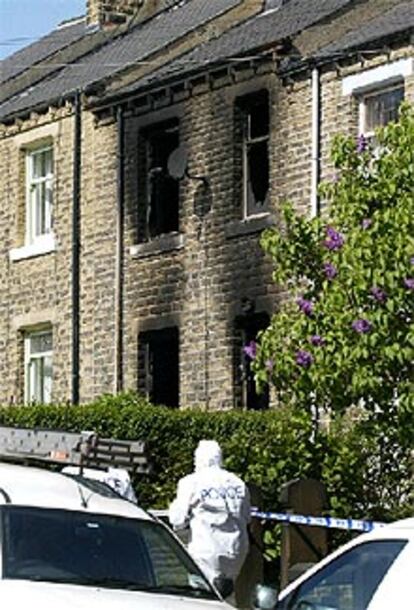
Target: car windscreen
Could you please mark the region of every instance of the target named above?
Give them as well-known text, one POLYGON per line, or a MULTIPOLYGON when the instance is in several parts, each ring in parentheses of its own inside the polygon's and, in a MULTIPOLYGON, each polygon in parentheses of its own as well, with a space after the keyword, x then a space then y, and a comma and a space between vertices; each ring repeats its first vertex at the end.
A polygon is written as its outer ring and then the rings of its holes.
POLYGON ((367 610, 376 591, 394 562, 407 544, 407 540, 389 539, 367 541, 357 545, 335 558, 299 585, 286 597, 278 603, 277 610, 367 610))
POLYGON ((151 521, 65 510, 8 506, 1 509, 1 530, 3 561, 3 578, 64 583, 154 592, 208 599, 217 599, 215 592, 186 552, 162 524, 151 521))

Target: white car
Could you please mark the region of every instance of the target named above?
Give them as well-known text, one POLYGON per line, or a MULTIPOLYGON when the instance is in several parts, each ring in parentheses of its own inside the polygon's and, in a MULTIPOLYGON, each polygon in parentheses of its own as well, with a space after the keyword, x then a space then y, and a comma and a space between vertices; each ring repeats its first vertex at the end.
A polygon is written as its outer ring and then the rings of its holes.
POLYGON ((103 610, 230 610, 216 589, 209 583, 182 546, 166 527, 133 503, 122 499, 101 483, 73 478, 69 476, 40 469, 0 463, 0 599, 3 608, 30 608, 34 610, 77 610, 94 608, 103 610))
POLYGON ((276 610, 413 610, 414 604, 414 518, 400 521, 359 536, 333 553, 317 564, 283 590, 276 605, 276 610))

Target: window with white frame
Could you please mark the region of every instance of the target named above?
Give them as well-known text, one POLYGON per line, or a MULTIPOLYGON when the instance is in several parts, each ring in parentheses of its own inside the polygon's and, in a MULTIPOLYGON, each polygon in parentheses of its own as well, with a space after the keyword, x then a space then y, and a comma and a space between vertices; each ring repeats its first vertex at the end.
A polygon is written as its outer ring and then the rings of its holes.
POLYGON ((26 194, 26 244, 32 244, 44 236, 52 232, 53 185, 53 147, 50 145, 26 152, 26 185, 27 189, 26 194))
POLYGON ((268 211, 269 171, 269 98, 268 91, 262 90, 241 97, 236 100, 236 122, 241 122, 242 152, 243 216, 245 218, 264 213, 268 211))
POLYGON ((404 98, 404 85, 402 83, 383 89, 378 89, 362 95, 360 99, 360 133, 362 133, 367 137, 372 138, 377 128, 386 126, 389 122, 398 120, 398 110, 401 103, 404 98))
POLYGON ((34 402, 44 404, 51 402, 52 380, 53 337, 51 328, 45 330, 33 332, 28 332, 25 337, 25 402, 30 403, 34 402))

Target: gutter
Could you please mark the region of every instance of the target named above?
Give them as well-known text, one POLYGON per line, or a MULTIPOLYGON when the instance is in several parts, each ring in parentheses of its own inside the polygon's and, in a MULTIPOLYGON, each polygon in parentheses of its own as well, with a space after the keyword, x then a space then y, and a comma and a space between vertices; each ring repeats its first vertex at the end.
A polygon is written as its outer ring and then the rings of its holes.
POLYGON ((71 260, 72 264, 72 359, 71 357, 72 366, 71 403, 75 405, 79 403, 79 385, 80 377, 79 373, 80 316, 80 214, 81 192, 81 137, 82 133, 81 112, 81 102, 80 91, 78 90, 75 95, 74 102, 74 142, 73 165, 73 188, 72 211, 72 256, 71 260))
MULTIPOLYGON (((216 71, 223 69, 260 62, 274 59, 276 54, 285 52, 286 45, 290 44, 290 39, 284 39, 275 44, 274 43, 254 49, 250 49, 246 56, 240 55, 239 59, 237 63, 232 62, 227 57, 210 62, 208 65, 198 65, 193 68, 171 73, 161 78, 140 86, 138 81, 146 79, 145 75, 141 78, 137 80, 137 86, 135 89, 126 91, 122 89, 108 93, 101 98, 96 93, 97 89, 90 92, 87 87, 85 93, 89 96, 87 108, 92 111, 100 111, 112 107, 117 104, 126 103, 132 99, 153 93, 161 90, 173 85, 182 84, 195 77, 207 76, 216 71)), ((160 69, 166 66, 165 64, 160 66, 160 69)))
POLYGON ((314 67, 312 71, 312 142, 311 165, 311 199, 310 203, 311 215, 312 219, 319 215, 320 209, 318 191, 320 176, 320 133, 321 129, 320 102, 320 77, 318 68, 314 67))
POLYGON ((125 166, 124 143, 124 133, 125 133, 123 109, 120 105, 117 110, 117 206, 116 229, 115 273, 115 351, 114 364, 115 368, 114 375, 114 395, 123 390, 123 311, 124 277, 123 269, 124 257, 124 170, 125 166))

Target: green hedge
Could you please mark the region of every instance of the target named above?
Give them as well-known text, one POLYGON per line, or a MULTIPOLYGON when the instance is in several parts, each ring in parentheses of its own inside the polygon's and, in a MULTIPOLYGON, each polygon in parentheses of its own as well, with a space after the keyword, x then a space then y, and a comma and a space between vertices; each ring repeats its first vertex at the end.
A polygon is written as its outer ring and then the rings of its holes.
POLYGON ((104 396, 93 403, 80 406, 45 406, 5 407, 0 410, 0 424, 27 427, 57 428, 76 431, 94 430, 101 435, 129 439, 141 439, 147 442, 150 459, 153 467, 152 473, 134 481, 141 503, 144 507, 165 508, 173 497, 178 479, 192 470, 193 452, 200 438, 214 438, 222 445, 226 466, 263 489, 264 509, 280 510, 278 498, 280 486, 289 480, 298 477, 319 477, 326 483, 331 501, 332 513, 342 517, 391 519, 410 513, 409 483, 411 478, 408 440, 401 443, 397 425, 392 433, 371 422, 363 421, 355 423, 342 419, 332 425, 329 432, 319 433, 315 442, 310 417, 305 413, 284 408, 266 412, 207 412, 195 409, 179 410, 151 406, 143 399, 133 394, 123 394, 116 397, 104 396))

